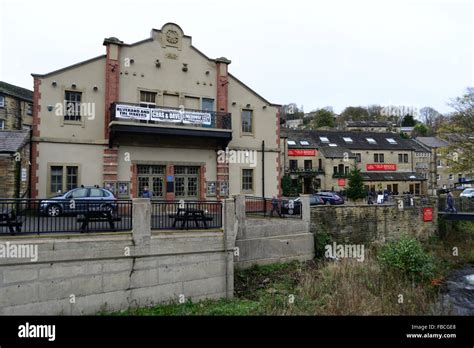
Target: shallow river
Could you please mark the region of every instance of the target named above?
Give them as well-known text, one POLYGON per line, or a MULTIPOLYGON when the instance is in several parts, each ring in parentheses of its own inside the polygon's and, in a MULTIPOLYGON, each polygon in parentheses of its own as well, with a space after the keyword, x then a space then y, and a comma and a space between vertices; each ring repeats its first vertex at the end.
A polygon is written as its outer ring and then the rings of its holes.
POLYGON ((474 265, 470 265, 450 273, 445 282, 447 287, 447 291, 443 297, 444 306, 451 306, 452 314, 457 315, 467 315, 474 316, 474 265))

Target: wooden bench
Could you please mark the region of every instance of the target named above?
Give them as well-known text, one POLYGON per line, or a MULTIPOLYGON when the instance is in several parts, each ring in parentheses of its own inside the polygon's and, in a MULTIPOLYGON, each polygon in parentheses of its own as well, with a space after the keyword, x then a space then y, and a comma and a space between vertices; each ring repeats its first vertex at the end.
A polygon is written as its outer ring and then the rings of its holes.
POLYGON ((92 210, 86 212, 77 218, 77 222, 82 223, 81 228, 81 233, 89 232, 89 222, 108 222, 111 230, 116 233, 115 225, 115 221, 116 222, 122 221, 120 217, 114 217, 110 210, 92 210))
POLYGON ((8 227, 11 234, 12 235, 16 233, 20 233, 21 231, 22 223, 19 217, 18 218, 13 210, 5 210, 1 212, 0 213, 0 227, 8 227))
POLYGON ((208 229, 207 221, 213 221, 213 217, 205 216, 204 211, 195 209, 187 209, 179 208, 176 214, 170 214, 169 217, 174 219, 173 228, 175 228, 177 223, 181 221, 181 229, 184 229, 187 225, 189 221, 194 221, 196 227, 199 227, 199 222, 202 222, 205 228, 208 229))

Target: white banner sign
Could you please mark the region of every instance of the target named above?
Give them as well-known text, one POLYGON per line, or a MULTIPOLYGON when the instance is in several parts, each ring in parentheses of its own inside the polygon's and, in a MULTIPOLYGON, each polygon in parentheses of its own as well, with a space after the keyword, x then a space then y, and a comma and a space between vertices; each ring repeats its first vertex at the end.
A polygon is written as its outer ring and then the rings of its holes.
POLYGON ((163 122, 179 123, 210 126, 212 121, 212 115, 208 112, 199 112, 183 110, 177 110, 166 108, 149 108, 119 104, 117 104, 116 107, 115 117, 123 119, 141 120, 163 122))

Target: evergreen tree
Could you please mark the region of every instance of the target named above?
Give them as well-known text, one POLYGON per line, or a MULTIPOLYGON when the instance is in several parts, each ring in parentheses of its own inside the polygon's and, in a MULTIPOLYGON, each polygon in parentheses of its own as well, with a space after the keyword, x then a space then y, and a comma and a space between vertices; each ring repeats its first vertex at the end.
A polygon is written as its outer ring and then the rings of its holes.
POLYGON ((355 167, 350 171, 348 178, 348 180, 347 197, 351 199, 356 199, 365 198, 366 194, 360 169, 359 169, 355 167))

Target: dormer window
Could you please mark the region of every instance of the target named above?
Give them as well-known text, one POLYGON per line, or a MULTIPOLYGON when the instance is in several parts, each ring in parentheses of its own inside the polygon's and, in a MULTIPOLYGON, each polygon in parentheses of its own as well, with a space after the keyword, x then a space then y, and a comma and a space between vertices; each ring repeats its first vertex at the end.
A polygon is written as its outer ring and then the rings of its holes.
POLYGON ((345 142, 350 144, 354 142, 353 141, 352 138, 348 137, 343 137, 343 139, 345 142))
POLYGON ((320 141, 323 143, 329 143, 329 141, 328 137, 320 137, 320 141))
POLYGON ((375 139, 371 138, 366 138, 367 142, 370 144, 376 144, 376 143, 375 139))
POLYGON ((387 138, 386 140, 387 140, 389 144, 397 144, 397 141, 395 139, 391 138, 387 138))
POLYGON ((307 141, 300 141, 300 144, 303 146, 309 146, 309 142, 307 141))
POLYGON ((288 145, 293 146, 297 145, 296 144, 296 142, 292 140, 288 140, 287 144, 288 142, 288 145))

